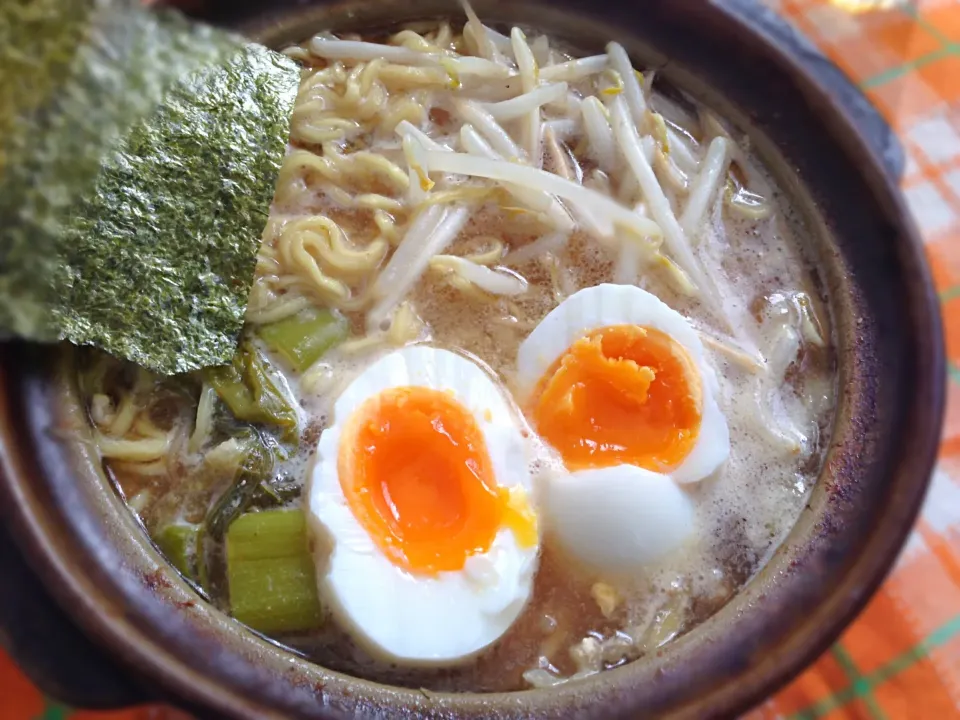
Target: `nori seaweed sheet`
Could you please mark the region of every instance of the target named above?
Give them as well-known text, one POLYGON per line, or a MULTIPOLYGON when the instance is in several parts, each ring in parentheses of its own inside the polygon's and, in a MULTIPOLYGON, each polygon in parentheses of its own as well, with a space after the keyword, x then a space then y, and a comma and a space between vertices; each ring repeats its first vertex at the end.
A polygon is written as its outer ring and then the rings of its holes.
POLYGON ((284 150, 299 79, 299 68, 286 58, 234 36, 191 23, 172 12, 146 12, 130 0, 7 0, 0 8, 0 102, 8 102, 0 112, 0 262, 0 332, 45 341, 65 340, 94 345, 166 375, 229 362, 234 352, 255 267, 255 258, 284 150))
POLYGON ((172 374, 230 360, 236 348, 260 243, 288 133, 289 114, 277 108, 293 107, 300 75, 291 62, 259 46, 248 46, 213 68, 195 74, 171 88, 158 112, 147 121, 137 125, 103 167, 94 194, 85 200, 66 233, 62 256, 70 272, 67 295, 58 306, 59 324, 71 342, 95 345, 157 371, 172 374), (107 237, 112 245, 106 263, 97 251, 107 237), (158 346, 166 350, 158 359, 158 346))

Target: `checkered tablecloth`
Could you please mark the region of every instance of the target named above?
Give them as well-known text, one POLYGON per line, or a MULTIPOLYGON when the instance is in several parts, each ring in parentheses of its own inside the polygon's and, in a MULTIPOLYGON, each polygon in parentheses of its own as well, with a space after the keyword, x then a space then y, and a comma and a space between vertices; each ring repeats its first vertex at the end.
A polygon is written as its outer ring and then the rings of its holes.
MULTIPOLYGON (((854 12, 850 9, 892 4, 887 0, 767 0, 806 33, 865 90, 902 137, 908 158, 903 190, 922 231, 944 309, 950 375, 948 409, 939 463, 920 521, 885 585, 836 645, 790 685, 747 716, 746 720, 960 720, 960 0, 918 0, 889 9, 854 12)), ((44 699, 0 652, 0 720, 182 720, 184 716, 158 707, 113 713, 77 713, 44 699)))
POLYGON ((938 466, 919 521, 890 577, 856 622, 844 634, 838 643, 792 684, 749 716, 749 720, 795 719, 950 720, 960 717, 960 3, 955 0, 918 0, 890 10, 854 13, 836 7, 858 4, 853 0, 770 0, 862 87, 901 136, 908 157, 903 188, 922 232, 944 310, 950 372, 947 416, 938 466))

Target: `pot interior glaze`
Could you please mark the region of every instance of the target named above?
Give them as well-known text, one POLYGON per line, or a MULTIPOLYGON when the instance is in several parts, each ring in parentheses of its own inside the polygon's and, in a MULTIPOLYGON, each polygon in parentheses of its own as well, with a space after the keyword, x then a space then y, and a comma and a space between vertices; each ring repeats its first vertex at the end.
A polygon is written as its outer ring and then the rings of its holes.
MULTIPOLYGON (((493 2, 474 3, 484 20, 525 25, 551 32, 587 54, 614 38, 624 44, 640 66, 655 67, 671 82, 751 133, 756 149, 803 212, 830 302, 836 332, 840 389, 833 436, 821 476, 793 532, 760 573, 724 608, 690 633, 635 663, 553 689, 490 695, 444 695, 382 686, 324 670, 250 632, 202 601, 163 560, 103 474, 72 379, 72 352, 6 344, 0 357, 1 497, 15 537, 60 605, 94 639, 153 690, 221 716, 251 717, 586 718, 639 717, 695 718, 736 714, 778 687, 822 651, 864 604, 893 562, 919 508, 934 461, 943 407, 944 363, 937 304, 918 238, 892 177, 901 159, 889 129, 834 69, 768 11, 746 0, 721 5, 697 0, 658 0, 643 4, 586 0, 493 2)), ((206 17, 241 29, 273 46, 299 40, 320 29, 374 30, 416 19, 461 16, 455 2, 379 0, 311 4, 293 0, 269 4, 246 0, 209 6, 206 17)))

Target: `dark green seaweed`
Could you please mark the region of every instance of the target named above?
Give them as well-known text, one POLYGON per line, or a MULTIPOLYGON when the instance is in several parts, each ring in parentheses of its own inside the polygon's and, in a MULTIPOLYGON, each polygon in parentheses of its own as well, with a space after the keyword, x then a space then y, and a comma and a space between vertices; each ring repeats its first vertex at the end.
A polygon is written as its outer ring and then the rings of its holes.
POLYGON ((230 362, 241 329, 257 251, 283 153, 300 74, 295 65, 284 57, 230 35, 188 22, 173 12, 145 12, 132 0, 11 0, 0 7, 0 122, 0 258, 0 336, 11 334, 43 341, 67 340, 99 347, 161 373, 170 374, 230 362))

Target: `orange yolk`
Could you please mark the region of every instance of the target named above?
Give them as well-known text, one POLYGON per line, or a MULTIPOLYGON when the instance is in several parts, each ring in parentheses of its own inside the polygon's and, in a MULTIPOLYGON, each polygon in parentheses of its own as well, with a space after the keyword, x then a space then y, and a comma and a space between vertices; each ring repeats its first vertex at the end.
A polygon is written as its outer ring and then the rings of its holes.
POLYGON ((702 388, 698 371, 685 349, 668 335, 656 329, 621 324, 597 330, 575 342, 542 378, 532 398, 531 415, 539 434, 561 454, 568 468, 574 470, 631 464, 656 472, 668 471, 676 467, 692 450, 701 425, 702 388))
POLYGON ((472 414, 447 392, 420 387, 393 388, 365 401, 348 420, 341 441, 337 463, 340 483, 352 513, 382 551, 396 566, 414 572, 427 574, 462 569, 468 556, 488 551, 501 526, 513 530, 520 546, 531 547, 537 543, 536 520, 521 489, 511 491, 497 484, 483 434, 472 414))

